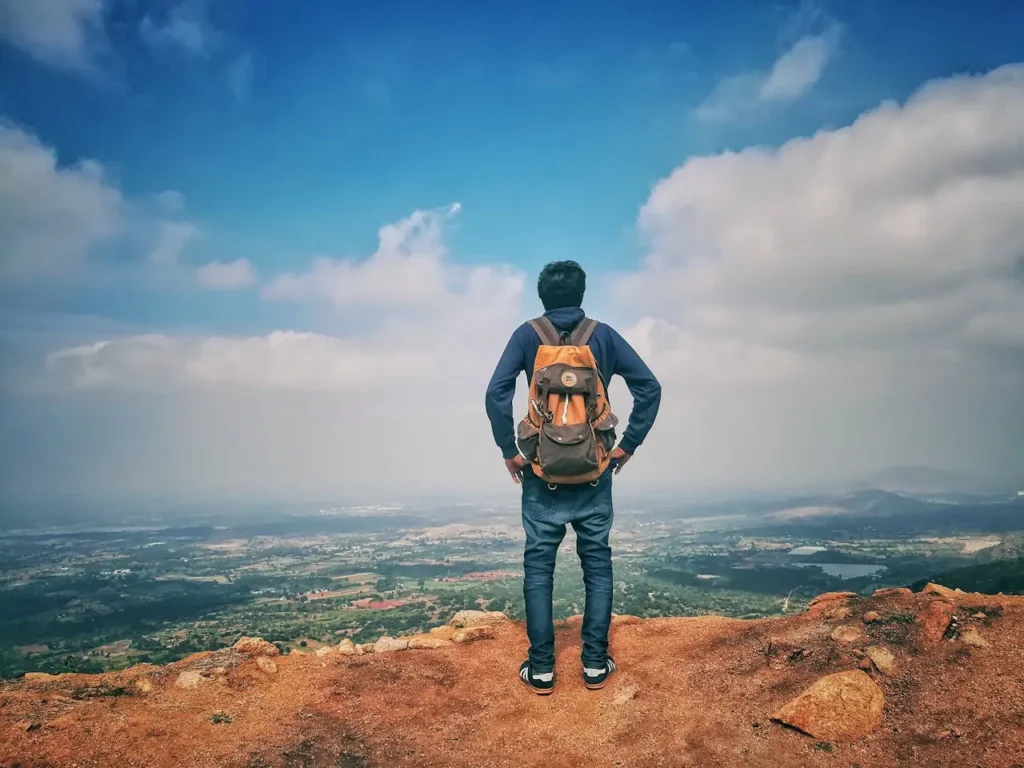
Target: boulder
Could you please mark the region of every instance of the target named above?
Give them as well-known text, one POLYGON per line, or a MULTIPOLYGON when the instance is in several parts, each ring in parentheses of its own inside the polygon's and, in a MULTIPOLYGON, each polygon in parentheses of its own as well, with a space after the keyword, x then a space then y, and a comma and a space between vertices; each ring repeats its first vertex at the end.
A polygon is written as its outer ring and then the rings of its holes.
POLYGON ((935 644, 941 641, 952 619, 954 610, 953 605, 942 600, 934 600, 928 604, 922 612, 918 615, 917 620, 921 628, 920 637, 921 643, 926 646, 935 644))
POLYGON ((277 665, 274 660, 266 656, 261 656, 256 659, 257 666, 263 671, 269 674, 273 674, 277 672, 277 665))
POLYGON ((976 627, 971 626, 964 630, 960 635, 960 640, 967 645, 977 648, 985 648, 990 646, 990 643, 982 637, 976 627))
POLYGON ((870 646, 865 649, 867 656, 881 674, 890 677, 894 676, 896 669, 896 660, 894 655, 889 649, 882 646, 870 646))
POLYGON ((357 655, 361 655, 370 654, 374 652, 375 648, 375 643, 364 643, 356 646, 357 655))
POLYGON ((850 613, 850 608, 845 604, 848 600, 859 597, 855 592, 830 592, 818 596, 811 600, 807 612, 809 616, 818 618, 845 619, 850 613))
POLYGON ((373 653, 381 653, 405 650, 409 647, 409 642, 407 638, 395 638, 384 636, 373 644, 373 653))
POLYGON ((904 596, 908 596, 913 594, 911 589, 904 587, 891 587, 889 588, 881 588, 873 592, 873 597, 879 598, 883 597, 904 596))
POLYGON ((841 625, 836 627, 831 634, 831 639, 839 643, 852 644, 861 641, 864 637, 863 631, 859 626, 853 625, 841 625))
POLYGON ((58 676, 46 673, 36 672, 26 672, 23 677, 25 682, 46 682, 58 680, 58 676))
POLYGON ((809 688, 772 715, 772 719, 795 728, 818 739, 829 741, 857 738, 869 734, 881 725, 884 703, 884 693, 871 677, 861 670, 850 670, 829 675, 818 680, 809 688))
POLYGON ((844 601, 849 599, 858 597, 858 594, 854 592, 829 592, 818 595, 809 602, 809 607, 811 607, 824 603, 840 600, 844 601))
MULTIPOLYGON (((452 644, 452 640, 436 634, 427 633, 414 636, 409 638, 408 649, 435 649, 449 646, 452 644)), ((466 632, 472 630, 462 630, 466 632)))
POLYGON ((356 655, 358 651, 356 646, 350 638, 344 638, 337 646, 337 652, 341 655, 356 655))
POLYGON ((863 622, 867 624, 876 622, 880 621, 881 617, 880 612, 871 610, 865 613, 862 618, 863 622))
POLYGON ((466 643, 484 639, 492 639, 494 635, 493 627, 487 626, 474 626, 467 628, 458 630, 453 634, 452 639, 457 643, 466 643))
POLYGON ((140 693, 145 694, 151 693, 154 687, 152 682, 149 678, 140 677, 134 681, 133 685, 140 693))
POLYGON ((337 649, 333 646, 325 646, 320 647, 316 649, 315 654, 318 657, 324 657, 336 653, 337 649))
POLYGON ((498 625, 509 622, 507 615, 502 612, 491 611, 463 610, 457 612, 449 622, 451 626, 457 629, 485 626, 486 627, 498 625))
POLYGON ((818 613, 810 613, 808 614, 825 620, 836 621, 842 621, 848 619, 852 614, 852 609, 845 605, 839 605, 831 604, 835 607, 830 607, 830 604, 825 604, 824 608, 820 608, 810 609, 813 611, 818 611, 818 613))
POLYGON ((279 655, 279 651, 276 646, 260 637, 253 637, 243 636, 237 641, 233 647, 237 653, 253 655, 274 656, 279 655))
POLYGON ((929 583, 922 589, 922 594, 929 594, 948 599, 954 599, 958 595, 956 591, 941 585, 933 583, 929 583))
POLYGON ((180 688, 187 689, 193 689, 204 683, 206 679, 196 670, 187 670, 179 674, 176 680, 175 685, 180 688))

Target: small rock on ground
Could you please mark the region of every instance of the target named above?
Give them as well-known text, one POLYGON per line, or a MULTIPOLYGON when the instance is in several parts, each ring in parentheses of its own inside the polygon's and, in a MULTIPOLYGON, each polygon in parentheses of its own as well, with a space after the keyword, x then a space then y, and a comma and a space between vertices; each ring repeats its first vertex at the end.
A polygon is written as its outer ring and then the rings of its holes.
POLYGON ((883 588, 873 591, 873 597, 907 596, 914 594, 909 588, 903 587, 892 587, 888 588, 883 588))
POLYGON ((864 672, 857 669, 829 675, 818 680, 808 689, 773 714, 772 719, 798 729, 818 739, 830 741, 854 738, 866 735, 878 728, 882 721, 885 697, 880 687, 864 672))
POLYGON ((453 627, 458 629, 482 626, 493 626, 503 624, 510 621, 504 612, 492 611, 463 610, 457 612, 448 623, 453 627))
POLYGON ((896 671, 896 660, 894 655, 889 649, 882 646, 870 646, 864 650, 868 657, 881 674, 890 677, 894 675, 896 671))
POLYGON ((253 637, 243 636, 237 641, 233 647, 236 652, 244 654, 270 656, 276 656, 280 654, 278 648, 271 643, 259 637, 253 637))
POLYGON ((269 674, 273 674, 277 672, 277 664, 271 659, 265 656, 261 656, 256 659, 257 666, 263 671, 269 674))
POLYGON ((821 594, 814 598, 809 603, 809 608, 819 604, 829 602, 840 600, 845 600, 858 597, 857 593, 847 591, 845 592, 829 592, 821 594))
POLYGON ((409 646, 409 642, 407 638, 401 638, 383 637, 373 644, 373 653, 381 653, 406 650, 409 646))
POLYGON ((935 583, 928 583, 922 590, 922 594, 930 594, 949 599, 953 599, 957 593, 955 590, 935 583))
POLYGON ((175 685, 180 688, 188 689, 192 689, 197 687, 206 680, 197 670, 188 670, 179 674, 176 680, 175 685))
POLYGON ((923 645, 932 645, 940 642, 949 626, 953 616, 954 609, 953 605, 942 600, 934 600, 928 604, 924 610, 918 615, 918 622, 921 628, 920 638, 923 645))
POLYGON ((853 625, 840 625, 835 628, 831 634, 831 639, 839 643, 850 644, 856 643, 863 639, 864 635, 860 627, 853 625))
POLYGON ((408 649, 434 649, 446 647, 452 644, 452 640, 442 636, 428 633, 414 636, 409 639, 408 649))
POLYGON ((990 646, 990 643, 982 637, 976 627, 969 627, 960 634, 960 640, 967 645, 978 648, 985 648, 990 646))
POLYGON ((455 643, 466 643, 484 639, 492 639, 494 635, 493 627, 489 626, 474 626, 456 631, 452 637, 455 643))

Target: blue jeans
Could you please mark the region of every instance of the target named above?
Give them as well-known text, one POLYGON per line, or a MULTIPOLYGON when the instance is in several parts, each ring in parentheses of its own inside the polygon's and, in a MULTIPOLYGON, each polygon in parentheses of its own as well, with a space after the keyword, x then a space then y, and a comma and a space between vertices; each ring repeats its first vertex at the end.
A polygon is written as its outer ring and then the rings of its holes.
POLYGON ((582 661, 586 667, 602 667, 607 659, 609 630, 611 618, 613 583, 609 534, 613 519, 611 470, 605 473, 595 485, 563 485, 551 490, 527 469, 522 482, 522 520, 526 535, 524 558, 524 592, 528 636, 530 641, 529 660, 534 671, 545 672, 553 670, 555 660, 552 601, 553 579, 557 551, 564 537, 567 524, 571 524, 577 535, 577 550, 583 570, 586 597, 582 631, 582 661))

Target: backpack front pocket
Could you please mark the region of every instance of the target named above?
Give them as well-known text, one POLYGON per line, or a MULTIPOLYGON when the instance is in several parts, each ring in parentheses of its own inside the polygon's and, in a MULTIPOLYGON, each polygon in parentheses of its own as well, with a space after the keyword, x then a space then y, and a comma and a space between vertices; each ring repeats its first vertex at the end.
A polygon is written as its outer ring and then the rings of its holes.
POLYGON ((559 425, 548 423, 541 428, 537 451, 541 468, 545 475, 552 476, 569 477, 586 474, 598 468, 597 443, 593 428, 588 423, 564 425, 559 425))
POLYGON ((536 460, 540 432, 539 428, 532 423, 529 418, 524 418, 519 423, 517 427, 516 442, 517 448, 521 455, 528 461, 532 462, 536 460))
POLYGON ((597 422, 594 427, 597 438, 601 444, 606 454, 611 452, 615 445, 617 437, 615 429, 618 424, 618 418, 608 410, 604 417, 597 422))

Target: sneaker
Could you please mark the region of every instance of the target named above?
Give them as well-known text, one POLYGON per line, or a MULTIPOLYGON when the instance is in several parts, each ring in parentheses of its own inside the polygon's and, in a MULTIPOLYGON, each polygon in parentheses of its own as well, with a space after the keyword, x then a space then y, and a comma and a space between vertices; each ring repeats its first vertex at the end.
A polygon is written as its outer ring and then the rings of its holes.
POLYGON ((528 659, 521 665, 519 673, 520 678, 538 695, 548 695, 553 692, 554 680, 554 672, 539 673, 531 671, 528 659))
POLYGON ((612 658, 608 657, 604 666, 600 668, 591 668, 584 666, 583 671, 583 678, 586 688, 593 690, 604 688, 609 676, 616 670, 616 664, 612 658))

